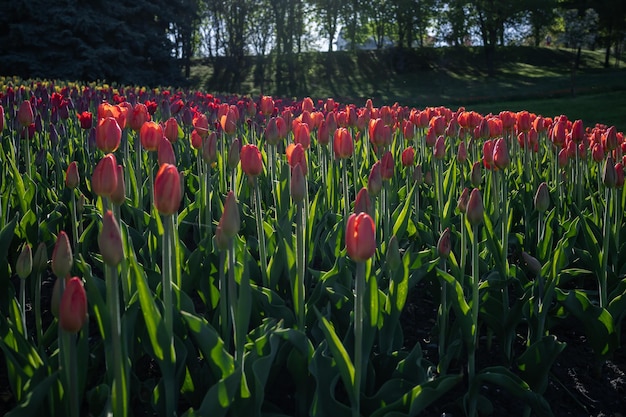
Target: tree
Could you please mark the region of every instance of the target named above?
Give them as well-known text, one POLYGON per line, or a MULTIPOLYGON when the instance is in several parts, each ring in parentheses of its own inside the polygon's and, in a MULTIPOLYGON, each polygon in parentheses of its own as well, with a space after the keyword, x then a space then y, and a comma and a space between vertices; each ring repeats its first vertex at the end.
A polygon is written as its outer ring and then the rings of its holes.
POLYGON ((540 45, 540 43, 547 33, 549 28, 553 23, 556 16, 556 0, 527 0, 527 15, 531 30, 530 30, 533 43, 536 47, 540 45))

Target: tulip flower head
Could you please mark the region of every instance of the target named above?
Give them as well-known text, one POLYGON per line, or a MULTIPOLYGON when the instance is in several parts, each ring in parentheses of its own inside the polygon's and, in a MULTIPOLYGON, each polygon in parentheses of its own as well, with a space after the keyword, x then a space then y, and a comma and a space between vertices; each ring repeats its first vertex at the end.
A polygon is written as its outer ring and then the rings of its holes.
POLYGON ((126 194, 124 178, 124 170, 123 166, 118 164, 116 168, 117 184, 115 191, 111 193, 110 198, 112 203, 118 206, 122 205, 125 201, 126 197, 126 194))
POLYGON ((290 194, 294 203, 299 203, 303 201, 306 196, 307 190, 307 185, 306 178, 302 170, 301 164, 296 164, 291 170, 290 194))
POLYGON ((346 159, 353 155, 354 149, 353 139, 348 129, 343 127, 339 128, 335 131, 333 142, 333 147, 334 153, 336 158, 342 159, 346 159))
POLYGON ((16 267, 15 267, 17 275, 22 279, 26 279, 30 274, 32 272, 33 266, 32 250, 31 245, 27 243, 24 245, 16 262, 16 267))
POLYGON ((381 176, 383 180, 389 180, 393 177, 394 171, 394 162, 392 153, 387 150, 381 159, 381 176))
POLYGON ((148 151, 157 151, 162 138, 164 137, 163 128, 157 123, 153 121, 148 121, 143 124, 140 129, 139 133, 141 144, 144 149, 148 151))
POLYGON ((478 188, 474 188, 471 193, 467 204, 466 215, 469 222, 472 226, 480 225, 483 221, 484 211, 484 207, 482 199, 482 194, 478 188))
POLYGON ((412 166, 414 164, 415 158, 415 150, 414 148, 409 146, 410 147, 405 148, 402 153, 401 156, 402 165, 406 167, 408 166, 412 166))
POLYGON ((500 169, 504 169, 508 167, 510 163, 509 153, 506 141, 504 138, 500 138, 495 141, 495 144, 493 150, 493 162, 496 167, 500 169))
POLYGON ((23 127, 27 127, 34 123, 35 120, 32 106, 30 101, 26 100, 20 104, 17 115, 17 120, 19 124, 23 127))
POLYGON ((534 199, 534 205, 536 210, 540 212, 545 212, 548 210, 550 203, 550 197, 548 187, 546 182, 542 182, 538 187, 534 199))
POLYGON ((176 143, 179 138, 179 127, 178 123, 176 119, 171 116, 165 123, 163 131, 164 131, 164 136, 172 143, 176 143))
POLYGON ((345 242, 348 256, 356 262, 362 262, 366 261, 373 256, 376 250, 376 238, 374 222, 369 214, 362 212, 358 214, 351 214, 348 218, 346 229, 345 242))
POLYGON ((369 194, 374 197, 378 195, 382 188, 382 183, 381 164, 378 160, 372 167, 368 178, 368 182, 367 186, 369 194))
POLYGON ((76 188, 79 184, 80 178, 76 161, 72 161, 68 167, 66 171, 66 178, 65 183, 68 188, 72 189, 76 188))
POLYGON ((241 147, 240 155, 241 167, 244 172, 250 178, 259 176, 263 171, 263 162, 261 153, 257 146, 253 144, 247 144, 241 147))
POLYGON ((437 245, 437 249, 438 253, 441 258, 446 259, 449 257, 451 250, 451 234, 450 229, 448 226, 442 233, 440 237, 437 245))
POLYGON ((160 166, 154 181, 154 204, 158 212, 163 215, 171 215, 177 212, 180 205, 182 195, 181 190, 181 184, 180 175, 177 168, 171 164, 165 163, 160 166))
POLYGON ((216 234, 215 238, 217 247, 221 250, 227 249, 228 244, 233 237, 236 236, 240 228, 240 218, 238 205, 233 191, 229 191, 226 197, 224 205, 224 209, 216 230, 216 234))
POLYGON ((115 156, 111 153, 109 153, 98 162, 93 172, 91 182, 91 187, 94 194, 104 197, 108 197, 115 192, 117 185, 117 162, 115 156))
POLYGON ((98 236, 98 244, 104 263, 110 266, 118 266, 124 257, 123 243, 119 226, 111 210, 108 210, 104 215, 102 228, 98 236))
POLYGON ((67 280, 65 284, 65 289, 62 294, 59 306, 59 324, 60 328, 69 333, 76 333, 80 331, 87 319, 87 297, 81 278, 74 277, 67 280))
POLYGON ((73 255, 68 236, 63 230, 58 234, 51 258, 52 269, 53 273, 59 278, 64 278, 69 275, 73 264, 73 255))
POLYGON ((118 148, 121 142, 121 129, 116 119, 112 117, 106 117, 99 120, 96 129, 96 145, 102 152, 107 153, 115 152, 118 148))

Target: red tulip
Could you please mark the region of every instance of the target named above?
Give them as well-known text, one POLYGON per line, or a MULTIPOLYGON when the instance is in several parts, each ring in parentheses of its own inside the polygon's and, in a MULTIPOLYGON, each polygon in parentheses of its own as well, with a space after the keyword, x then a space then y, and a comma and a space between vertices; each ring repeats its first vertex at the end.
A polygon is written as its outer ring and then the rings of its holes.
POLYGON ((581 142, 585 137, 585 132, 582 120, 579 119, 574 121, 572 125, 571 136, 571 140, 575 143, 577 144, 581 142))
POLYGON ((176 157, 173 148, 172 144, 164 135, 160 141, 157 152, 157 158, 159 166, 165 163, 170 163, 168 164, 176 165, 176 157))
POLYGON ((120 228, 111 210, 107 210, 103 217, 103 223, 102 228, 98 236, 98 244, 101 255, 105 264, 111 266, 118 266, 124 257, 124 251, 120 228))
POLYGON ((76 188, 79 184, 80 178, 76 161, 72 161, 68 167, 66 171, 66 178, 65 183, 68 188, 72 189, 76 188))
POLYGON ((60 231, 57 237, 51 258, 51 265, 53 273, 59 278, 64 278, 69 275, 73 264, 73 255, 68 236, 64 231, 60 231))
POLYGON ((81 330, 87 319, 87 296, 81 279, 77 277, 73 277, 66 281, 65 288, 61 297, 59 308, 59 324, 60 328, 69 333, 76 333, 81 330))
POLYGON ((238 116, 232 108, 229 108, 226 114, 222 115, 220 119, 220 124, 223 130, 227 135, 232 136, 236 133, 237 127, 238 116))
POLYGON ((479 188, 474 188, 470 194, 467 205, 466 214, 467 218, 469 222, 472 226, 479 225, 483 222, 484 211, 484 207, 481 194, 479 188))
POLYGON ((538 187, 536 193, 534 197, 534 205, 536 210, 540 212, 545 212, 548 210, 550 202, 550 197, 548 187, 546 183, 542 182, 538 187))
POLYGON ((345 241, 347 253, 350 258, 357 262, 364 262, 373 256, 376 250, 376 235, 374 222, 368 213, 362 212, 358 214, 351 214, 348 219, 346 229, 345 241))
POLYGON ((149 113, 146 105, 142 103, 137 103, 128 113, 126 122, 129 127, 136 132, 140 130, 145 122, 151 121, 151 117, 149 113))
POLYGON ((457 207, 461 213, 466 213, 468 201, 469 201, 469 193, 470 195, 469 188, 465 187, 462 192, 457 201, 457 207))
POLYGON ((2 132, 4 128, 5 118, 5 114, 4 109, 2 105, 0 105, 0 133, 2 132))
POLYGON ((81 113, 77 113, 77 117, 79 121, 79 123, 82 129, 86 130, 90 129, 93 125, 93 115, 91 112, 85 111, 81 113))
POLYGON ((262 156, 260 151, 256 145, 252 144, 246 144, 241 148, 240 155, 241 167, 244 172, 250 177, 255 177, 259 175, 263 172, 263 165, 262 156))
POLYGON ((438 160, 442 160, 445 156, 446 152, 445 139, 443 135, 441 135, 437 137, 434 148, 433 149, 433 157, 438 160))
POLYGON ((274 110, 274 100, 269 96, 263 96, 262 98, 261 96, 259 107, 262 114, 267 117, 268 116, 272 114, 274 110))
POLYGON ((368 189, 366 187, 362 187, 360 191, 357 194, 354 205, 354 214, 358 214, 362 212, 372 215, 373 212, 372 205, 368 189))
POLYGON ((202 157, 205 163, 211 164, 217 160, 217 132, 213 132, 202 142, 202 157))
POLYGON ((606 145, 606 150, 611 151, 617 148, 617 134, 615 126, 610 126, 606 131, 604 137, 604 141, 606 145))
POLYGON ((481 184, 482 180, 482 176, 480 163, 481 162, 477 161, 472 165, 471 176, 470 174, 471 182, 472 186, 477 187, 481 184))
POLYGON ((509 155, 507 144, 505 139, 500 138, 495 141, 493 152, 493 162, 497 168, 501 169, 505 169, 510 164, 510 160, 509 155))
POLYGON ((415 151, 413 147, 408 147, 402 151, 401 157, 402 165, 406 167, 408 166, 412 166, 414 164, 415 158, 415 151))
POLYGON ((484 167, 489 170, 493 169, 494 165, 493 160, 493 155, 494 141, 492 140, 486 140, 483 145, 483 155, 482 159, 484 167))
POLYGON ((350 133, 347 128, 338 128, 335 132, 333 142, 333 149, 336 157, 340 159, 344 159, 348 158, 353 155, 354 148, 352 135, 350 133))
POLYGON ((182 198, 181 189, 180 175, 175 165, 164 163, 166 164, 161 165, 154 180, 154 204, 158 212, 163 215, 171 215, 177 212, 182 198))
POLYGON ((335 111, 329 111, 326 116, 326 124, 328 128, 328 131, 329 135, 334 135, 335 130, 337 129, 337 125, 336 116, 334 112, 335 111))
POLYGON ((115 156, 111 153, 109 153, 98 162, 93 172, 91 182, 91 186, 93 193, 99 196, 108 197, 115 192, 117 185, 117 181, 118 181, 116 172, 117 162, 115 156))
POLYGON ((392 153, 387 150, 381 159, 381 176, 383 180, 389 180, 393 177, 394 171, 394 162, 392 153))
POLYGON ((531 124, 531 120, 530 113, 527 111, 521 111, 517 113, 517 125, 518 131, 526 132, 530 130, 531 124))
POLYGON ((273 117, 268 122, 264 132, 265 139, 269 145, 275 145, 279 143, 280 137, 277 122, 277 118, 273 117))
POLYGON ((171 116, 165 123, 164 130, 164 135, 171 143, 175 143, 178 139, 179 126, 177 120, 171 116))
MULTIPOLYGON (((209 125, 208 120, 205 114, 201 113, 195 113, 192 120, 192 124, 197 134, 202 138, 208 135, 209 125)), ((196 149, 200 148, 198 146, 196 149)))
POLYGON ((153 121, 149 121, 144 123, 142 127, 140 128, 139 133, 141 144, 145 150, 150 151, 157 151, 162 138, 164 136, 162 127, 157 123, 153 121))
POLYGON ((563 168, 563 167, 567 166, 568 158, 567 152, 566 148, 562 148, 559 152, 557 158, 557 162, 559 167, 563 168))
POLYGON ((29 100, 24 100, 21 104, 18 110, 17 116, 17 120, 20 125, 24 127, 27 127, 34 123, 35 120, 32 106, 29 100))
POLYGON ((615 164, 615 172, 616 176, 615 185, 616 188, 622 188, 624 185, 625 177, 624 172, 624 168, 622 162, 619 162, 615 164))
POLYGON ((604 166, 602 178, 604 185, 610 188, 615 188, 617 181, 617 176, 614 162, 612 156, 609 155, 606 160, 604 166))
POLYGON ((377 160, 372 167, 368 178, 368 182, 367 186, 369 194, 374 197, 377 196, 382 188, 381 162, 377 160))
POLYGON ((310 136, 310 130, 308 124, 304 123, 299 123, 293 130, 294 135, 293 139, 295 144, 301 144, 306 151, 310 146, 311 139, 310 136))
POLYGON ((438 253, 441 258, 446 259, 449 257, 451 250, 451 234, 450 229, 448 226, 442 233, 438 241, 437 246, 438 253))
POLYGON ((109 116, 99 120, 96 130, 96 145, 102 152, 107 153, 115 152, 119 147, 121 140, 121 129, 115 118, 109 116))
POLYGON ((241 146, 239 138, 235 138, 230 145, 227 157, 228 167, 231 169, 235 169, 238 164, 239 164, 240 160, 240 154, 241 146))
POLYGON ((301 165, 302 172, 306 177, 308 170, 306 157, 306 153, 302 145, 298 143, 299 144, 291 144, 287 147, 286 152, 288 163, 292 169, 297 165, 301 165))
POLYGON ((302 170, 301 164, 296 164, 292 170, 291 168, 291 173, 290 192, 293 202, 296 203, 302 202, 306 196, 307 190, 307 185, 306 178, 302 170))
POLYGON ((215 236, 216 246, 221 250, 227 249, 230 241, 239 232, 240 226, 240 222, 239 209, 233 191, 229 191, 225 200, 223 212, 217 227, 215 236))
POLYGON ((457 161, 460 163, 465 163, 467 160, 467 148, 464 140, 462 140, 459 144, 457 152, 457 161))
POLYGON ((323 145, 327 145, 330 141, 330 134, 327 122, 324 119, 320 124, 317 133, 317 140, 318 144, 323 145))

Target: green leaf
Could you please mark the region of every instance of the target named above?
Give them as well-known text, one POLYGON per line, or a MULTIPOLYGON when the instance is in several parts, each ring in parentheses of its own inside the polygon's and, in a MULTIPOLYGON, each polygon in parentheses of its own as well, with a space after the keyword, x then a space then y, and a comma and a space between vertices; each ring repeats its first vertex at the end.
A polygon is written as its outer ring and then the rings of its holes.
MULTIPOLYGON (((413 202, 413 193, 415 192, 416 186, 415 184, 405 199, 404 203, 401 210, 398 214, 393 226, 393 230, 392 234, 397 236, 399 240, 403 239, 406 232, 413 202)), ((395 211, 393 217, 397 216, 395 211)))
POLYGON ((535 392, 543 394, 547 388, 549 372, 553 363, 566 346, 566 344, 557 340, 556 336, 552 335, 547 335, 533 344, 521 355, 517 358, 517 365, 521 372, 521 376, 535 392))
POLYGON ((6 414, 5 417, 31 417, 39 415, 43 411, 42 408, 45 402, 46 397, 49 395, 53 385, 58 379, 58 372, 55 372, 48 376, 37 384, 16 407, 6 414))

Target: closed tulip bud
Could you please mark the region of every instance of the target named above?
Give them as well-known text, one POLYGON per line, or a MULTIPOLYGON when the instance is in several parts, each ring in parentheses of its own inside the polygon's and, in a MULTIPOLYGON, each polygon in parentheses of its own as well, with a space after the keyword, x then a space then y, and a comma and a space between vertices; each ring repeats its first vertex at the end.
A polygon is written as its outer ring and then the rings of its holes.
POLYGON ((538 187, 534 199, 534 205, 536 210, 543 213, 547 211, 549 207, 550 203, 550 197, 548 187, 546 182, 542 182, 538 187))
POLYGON ((228 167, 231 169, 235 169, 239 163, 240 159, 240 151, 241 147, 239 138, 235 138, 232 142, 228 152, 228 167))
POLYGON ((24 127, 27 127, 34 123, 35 118, 34 117, 33 109, 30 101, 26 100, 21 103, 17 115, 17 120, 20 125, 24 127))
POLYGON ((492 140, 486 140, 483 144, 483 156, 482 158, 483 164, 485 168, 490 170, 494 168, 493 155, 494 141, 492 140))
POLYGON ((373 215, 372 205, 368 190, 366 187, 362 187, 360 191, 357 194, 354 205, 354 213, 357 214, 363 212, 368 214, 373 215))
POLYGON ((336 158, 342 159, 346 159, 353 155, 354 148, 353 139, 350 133, 347 128, 341 127, 336 130, 334 135, 333 144, 333 148, 336 158))
POLYGON ((462 192, 457 201, 457 207, 461 213, 466 213, 469 196, 470 192, 468 188, 466 187, 465 187, 462 192))
POLYGON ((433 149, 433 157, 438 160, 442 160, 445 156, 446 151, 445 150, 446 146, 445 145, 445 139, 443 135, 441 135, 437 137, 434 148, 433 149))
POLYGON ((624 174, 624 170, 622 162, 619 162, 615 164, 616 181, 615 184, 616 189, 617 188, 622 188, 624 184, 625 177, 624 174))
POLYGON ((157 151, 160 143, 164 135, 162 127, 157 123, 153 121, 147 121, 140 127, 139 133, 141 144, 144 149, 148 151, 157 151))
POLYGON ((471 174, 471 182, 472 186, 476 188, 477 187, 481 184, 482 180, 482 176, 480 162, 476 161, 473 165, 472 167, 471 174))
POLYGON ((446 259, 449 257, 451 250, 451 232, 448 226, 442 233, 438 241, 437 248, 438 253, 441 258, 446 259))
POLYGON ((278 144, 280 140, 279 131, 277 123, 277 119, 273 116, 268 122, 264 132, 265 139, 268 144, 273 145, 278 144))
POLYGON ((66 281, 65 288, 61 297, 59 308, 59 324, 60 328, 69 333, 76 333, 81 330, 87 319, 87 296, 81 279, 77 277, 73 277, 66 281))
POLYGON ((369 194, 374 197, 378 195, 382 189, 382 185, 381 166, 380 161, 377 161, 372 167, 368 178, 368 182, 367 186, 369 194))
POLYGON ((542 267, 541 263, 534 257, 530 255, 524 251, 522 251, 522 257, 524 260, 528 269, 533 275, 537 276, 540 274, 542 267))
POLYGON ((226 197, 224 205, 224 209, 216 230, 216 234, 215 239, 218 249, 223 250, 227 249, 229 243, 234 236, 236 236, 240 228, 240 221, 239 210, 235 196, 233 192, 229 191, 226 197))
POLYGON ((293 169, 296 165, 300 165, 303 173, 306 177, 308 170, 306 157, 306 153, 302 145, 298 143, 299 144, 290 144, 286 150, 286 154, 289 166, 293 169))
POLYGON ((585 132, 582 120, 578 119, 573 122, 571 132, 571 140, 575 143, 580 143, 585 137, 585 132))
POLYGON ((253 144, 247 144, 242 147, 240 153, 241 168, 248 177, 256 177, 260 175, 263 171, 263 162, 261 153, 257 146, 253 144))
POLYGON ((15 268, 17 274, 21 279, 25 279, 29 276, 32 271, 33 267, 32 249, 30 244, 25 244, 22 249, 17 259, 15 268))
POLYGON ((597 144, 593 145, 592 152, 592 159, 596 162, 601 162, 604 158, 605 157, 604 148, 601 143, 595 143, 597 144))
POLYGON ((295 144, 301 144, 306 151, 310 147, 311 139, 310 134, 310 130, 308 124, 304 123, 300 123, 293 129, 294 137, 293 139, 295 144))
POLYGON ((66 171, 66 178, 65 183, 68 188, 72 189, 76 188, 79 184, 80 178, 76 161, 72 161, 68 167, 66 171))
POLYGON ((178 123, 176 119, 171 116, 165 123, 164 131, 164 135, 171 143, 175 143, 178 139, 179 127, 178 123))
POLYGON ((424 174, 424 183, 428 186, 432 186, 433 183, 432 172, 433 171, 429 170, 424 174))
POLYGON ((415 151, 413 147, 408 147, 402 151, 401 157, 402 165, 406 167, 411 166, 414 164, 415 158, 415 151))
POLYGON ((114 193, 117 187, 117 162, 115 156, 111 153, 109 153, 99 161, 94 170, 92 175, 91 186, 93 192, 98 196, 107 197, 114 193))
POLYGON ((133 130, 137 132, 141 129, 145 122, 149 121, 151 119, 146 105, 142 103, 138 103, 127 113, 127 125, 133 130))
POLYGON ((164 163, 166 164, 161 165, 154 180, 154 205, 158 212, 163 215, 171 215, 177 212, 180 205, 182 195, 181 190, 181 186, 180 175, 175 165, 164 163))
POLYGON ((197 149, 198 149, 202 146, 203 140, 203 135, 201 135, 197 129, 194 129, 191 134, 191 138, 190 139, 192 148, 197 149))
POLYGON ((126 197, 125 193, 124 170, 122 165, 117 165, 116 170, 117 181, 117 185, 115 190, 110 196, 111 202, 118 206, 122 205, 125 201, 126 197))
POLYGON ((164 135, 160 141, 158 148, 157 154, 157 158, 159 166, 165 163, 170 163, 168 164, 176 165, 176 157, 173 148, 172 144, 164 135))
POLYGON ((508 167, 510 163, 509 153, 506 141, 504 138, 500 138, 495 141, 493 152, 493 162, 498 169, 504 169, 508 167))
POLYGON ((616 175, 614 162, 612 156, 609 155, 606 160, 604 166, 602 178, 604 185, 610 188, 615 188, 616 184, 616 175))
POLYGON ((193 116, 192 123, 193 127, 196 134, 203 138, 208 135, 208 130, 209 124, 208 119, 206 115, 202 113, 197 113, 193 116))
POLYGON ((558 167, 563 168, 567 166, 568 158, 567 150, 566 148, 562 148, 559 152, 557 157, 558 167))
POLYGON ((202 157, 205 163, 211 164, 217 160, 217 133, 213 132, 207 136, 207 138, 203 141, 202 148, 202 157))
POLYGON ((484 211, 484 207, 482 199, 482 194, 478 188, 474 188, 471 193, 467 204, 466 215, 469 222, 472 226, 480 225, 483 221, 484 211))
POLYGON ((616 129, 615 126, 612 126, 607 129, 605 133, 605 137, 606 149, 610 151, 616 149, 618 144, 617 135, 616 129))
POLYGON ((48 260, 47 247, 45 243, 41 242, 38 246, 33 258, 33 268, 36 273, 41 273, 47 269, 48 260))
POLYGON ((395 234, 390 239, 388 243, 386 252, 385 257, 385 262, 392 272, 393 271, 398 268, 402 265, 402 258, 399 247, 399 243, 395 234))
POLYGON ((530 114, 528 111, 521 111, 517 113, 517 120, 516 120, 518 131, 526 132, 530 130, 531 125, 531 121, 530 114))
POLYGON ((229 108, 226 114, 222 115, 220 119, 220 124, 223 130, 228 136, 232 136, 236 133, 237 127, 237 114, 233 110, 229 108))
POLYGON ((106 117, 99 120, 95 131, 96 139, 96 145, 103 153, 111 153, 117 150, 121 142, 121 129, 115 118, 111 117, 106 117))
POLYGON ((103 217, 103 221, 102 228, 98 236, 98 244, 103 260, 105 264, 114 267, 120 264, 120 263, 124 257, 123 243, 119 226, 111 210, 108 210, 103 217))
POLYGON ((62 230, 58 235, 53 251, 51 264, 53 273, 59 278, 64 278, 69 275, 73 264, 73 256, 68 235, 62 230))
POLYGON ((93 115, 91 112, 85 111, 81 113, 77 113, 77 118, 78 118, 81 129, 86 130, 90 129, 93 125, 93 115))
POLYGON ((394 162, 392 153, 387 150, 381 159, 381 176, 383 180, 389 180, 393 177, 394 171, 394 162))
POLYGON ((362 212, 358 214, 351 214, 348 219, 346 229, 345 242, 348 256, 356 262, 364 262, 373 256, 376 250, 376 238, 374 222, 369 214, 362 212))
POLYGON ((307 183, 300 164, 297 164, 291 171, 290 193, 294 203, 299 203, 303 201, 306 196, 307 190, 307 183))
POLYGON ((262 97, 261 97, 259 105, 260 111, 266 117, 272 114, 274 110, 274 100, 269 96, 264 96, 262 97))
POLYGON ((467 148, 465 142, 466 141, 461 141, 459 144, 457 152, 457 161, 460 163, 465 163, 467 160, 467 148))

